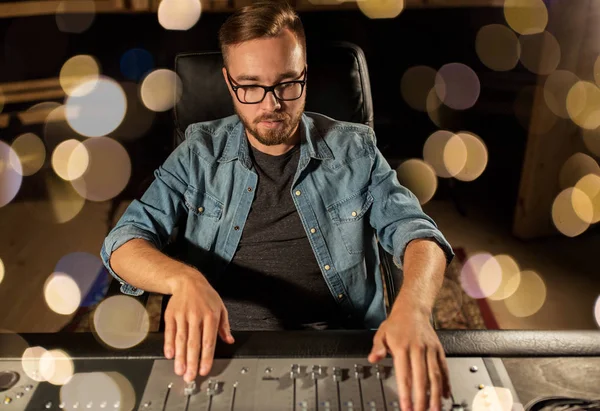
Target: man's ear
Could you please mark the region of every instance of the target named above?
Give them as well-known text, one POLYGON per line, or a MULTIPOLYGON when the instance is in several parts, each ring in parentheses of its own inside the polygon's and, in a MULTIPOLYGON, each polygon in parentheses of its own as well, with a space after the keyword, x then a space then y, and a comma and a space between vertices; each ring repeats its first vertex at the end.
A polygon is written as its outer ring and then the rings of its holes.
POLYGON ((236 97, 235 96, 233 91, 230 86, 227 76, 227 71, 225 67, 223 65, 222 69, 222 73, 224 78, 225 83, 232 98, 236 97))

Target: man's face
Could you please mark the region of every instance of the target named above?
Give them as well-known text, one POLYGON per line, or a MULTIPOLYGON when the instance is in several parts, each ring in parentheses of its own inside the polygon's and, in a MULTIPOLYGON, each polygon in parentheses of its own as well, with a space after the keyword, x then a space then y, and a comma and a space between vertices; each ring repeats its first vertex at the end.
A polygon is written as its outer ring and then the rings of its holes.
MULTIPOLYGON (((302 48, 291 31, 286 30, 277 38, 256 39, 230 47, 228 57, 228 69, 232 84, 236 86, 256 85, 271 86, 285 81, 300 80, 304 78, 305 58, 302 48)), ((227 71, 224 67, 223 73, 233 100, 235 109, 247 131, 262 144, 269 146, 285 143, 290 140, 298 127, 305 104, 306 88, 299 99, 290 101, 277 100, 272 92, 268 92, 261 103, 253 104, 244 104, 239 102, 227 79, 227 71)), ((239 95, 242 96, 243 91, 239 89, 239 95)))

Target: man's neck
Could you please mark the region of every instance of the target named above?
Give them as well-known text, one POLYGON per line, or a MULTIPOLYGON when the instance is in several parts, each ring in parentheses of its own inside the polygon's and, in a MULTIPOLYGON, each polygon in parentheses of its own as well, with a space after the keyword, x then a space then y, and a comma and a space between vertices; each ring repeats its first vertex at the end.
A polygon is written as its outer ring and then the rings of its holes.
POLYGON ((300 128, 298 125, 292 136, 286 143, 276 145, 268 146, 261 143, 253 136, 250 133, 246 132, 246 135, 250 144, 256 149, 261 152, 269 155, 276 156, 282 155, 288 152, 300 142, 300 128))

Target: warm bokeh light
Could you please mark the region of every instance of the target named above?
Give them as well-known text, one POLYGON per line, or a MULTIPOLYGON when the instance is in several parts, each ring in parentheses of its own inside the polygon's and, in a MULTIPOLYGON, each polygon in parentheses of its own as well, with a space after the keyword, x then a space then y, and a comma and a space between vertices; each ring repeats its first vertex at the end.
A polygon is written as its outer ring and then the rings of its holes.
POLYGON ((33 346, 25 349, 22 356, 21 361, 22 368, 25 374, 30 378, 35 381, 41 382, 45 380, 44 377, 40 371, 40 358, 48 351, 44 348, 39 346, 33 346))
POLYGON ((85 408, 85 404, 92 404, 95 410, 106 409, 126 411, 131 411, 135 408, 136 398, 136 393, 130 381, 124 376, 117 372, 79 372, 74 375, 69 383, 64 385, 60 389, 60 401, 69 404, 81 403, 81 408, 85 408))
POLYGON ((582 132, 583 140, 585 145, 588 150, 596 156, 600 158, 600 128, 592 130, 583 129, 582 132))
POLYGON ((23 176, 23 172, 18 155, 15 152, 9 145, 1 141, 0 142, 0 207, 3 207, 13 200, 19 191, 22 183, 23 176))
POLYGON ((55 272, 50 275, 46 281, 44 287, 44 294, 45 300, 49 308, 58 314, 65 315, 69 315, 75 312, 80 305, 82 296, 77 284, 69 275, 59 272, 55 272))
POLYGON ((572 72, 565 70, 556 70, 547 77, 544 86, 544 97, 546 104, 551 111, 558 116, 565 119, 569 118, 569 114, 567 110, 567 97, 570 90, 580 79, 572 72))
POLYGON ((404 162, 396 169, 399 182, 405 187, 409 189, 418 199, 421 205, 425 204, 431 200, 437 189, 437 177, 432 166, 419 159, 410 159, 404 162))
POLYGON ((72 180, 72 184, 76 191, 83 197, 91 201, 105 201, 113 198, 123 191, 129 181, 131 174, 131 162, 128 154, 124 147, 118 142, 108 137, 99 137, 84 141, 83 144, 89 156, 89 164, 84 173, 79 178, 72 180))
POLYGON ((58 176, 67 181, 71 181, 81 177, 86 171, 90 163, 90 156, 87 149, 84 144, 74 139, 70 139, 59 144, 52 154, 51 161, 53 169, 58 176))
MULTIPOLYGON (((596 174, 588 174, 579 180, 574 187, 584 193, 589 199, 592 205, 592 214, 591 219, 586 222, 593 223, 600 222, 600 176, 596 174)), ((586 215, 586 210, 579 210, 576 201, 573 204, 574 209, 579 217, 583 219, 586 215)))
POLYGON ((532 35, 521 36, 519 40, 521 49, 520 61, 527 69, 533 73, 541 75, 547 75, 555 71, 561 59, 561 51, 559 43, 551 33, 546 32, 532 35))
POLYGON ((154 68, 154 59, 151 53, 142 48, 134 48, 126 51, 122 56, 120 60, 120 70, 124 77, 132 81, 136 82, 141 79, 154 68))
POLYGON ((130 348, 142 342, 147 336, 149 329, 149 317, 143 305, 137 299, 124 295, 116 295, 103 300, 97 307, 93 315, 93 324, 95 331, 100 339, 109 346, 120 349, 130 348))
POLYGON ((567 188, 557 195, 552 206, 552 219, 555 226, 561 233, 569 237, 574 237, 583 233, 590 226, 589 222, 593 217, 593 206, 588 196, 580 190, 575 188, 567 188))
POLYGON ((357 0, 357 5, 364 15, 372 19, 391 19, 396 17, 404 10, 404 0, 357 0))
POLYGON ((478 100, 480 93, 480 82, 476 73, 469 67, 461 63, 450 63, 441 67, 436 74, 435 85, 436 93, 441 101, 450 108, 457 110, 464 110, 473 106, 478 100))
POLYGON ((68 33, 82 33, 88 29, 92 24, 94 22, 96 9, 94 0, 79 0, 75 1, 69 0, 62 0, 57 7, 56 22, 57 26, 60 31, 68 33))
POLYGON ((504 4, 504 16, 509 26, 515 31, 520 34, 532 34, 544 31, 548 23, 548 11, 543 0, 506 0, 504 4))
POLYGON ((501 267, 493 256, 488 253, 477 253, 470 256, 465 263, 461 270, 460 277, 461 285, 466 294, 473 298, 478 299, 485 298, 495 293, 498 289, 502 280, 502 271, 501 267))
POLYGON ((478 32, 475 45, 477 54, 482 63, 492 70, 501 71, 506 71, 514 69, 519 61, 520 53, 520 45, 519 40, 515 33, 506 26, 498 24, 491 24, 482 27, 478 32))
POLYGON ((463 131, 456 134, 462 141, 466 148, 467 157, 464 166, 454 177, 459 180, 464 181, 472 181, 478 178, 486 169, 488 162, 488 151, 486 145, 480 137, 470 132, 463 131))
POLYGON ((0 259, 0 284, 1 284, 4 278, 5 272, 5 267, 3 262, 1 258, 0 259))
POLYGON ((100 73, 100 68, 98 62, 93 56, 87 55, 77 55, 66 61, 62 67, 59 76, 60 85, 67 95, 76 96, 83 96, 92 92, 96 86, 100 73))
POLYGON ((158 20, 160 25, 167 30, 187 30, 193 27, 198 21, 201 15, 202 10, 200 0, 164 0, 160 2, 158 9, 158 20))
POLYGON ((72 95, 67 98, 65 104, 66 108, 65 113, 67 121, 72 128, 81 135, 89 137, 95 137, 104 136, 117 128, 124 118, 127 107, 125 95, 120 85, 115 81, 107 77, 101 76, 96 80, 89 80, 81 84, 74 90, 72 95), (86 94, 82 94, 90 87, 90 82, 94 84, 93 89, 86 94))
POLYGON ((445 178, 449 178, 454 176, 460 172, 465 165, 467 160, 467 149, 461 138, 450 132, 445 130, 438 130, 429 136, 424 145, 423 152, 423 159, 432 166, 438 176, 445 178))
POLYGON ((435 85, 436 70, 427 66, 415 66, 408 69, 403 75, 401 81, 401 92, 404 99, 408 105, 415 109, 423 112, 427 111, 427 100, 429 94, 435 85))
MULTIPOLYGON (((102 262, 98 256, 84 252, 74 252, 62 257, 55 266, 54 271, 66 274, 75 281, 80 291, 82 296, 87 296, 92 289, 100 286, 107 287, 109 279, 105 270, 102 262)), ((83 306, 88 306, 89 301, 83 301, 78 305, 83 306)))
POLYGON ((447 128, 445 129, 452 128, 447 125, 448 121, 452 122, 451 113, 455 111, 442 104, 442 102, 437 95, 435 88, 433 88, 428 94, 426 102, 426 108, 428 116, 433 123, 439 128, 442 129, 447 128))
POLYGON ((595 302, 594 310, 594 314, 596 322, 600 328, 600 295, 595 302))
MULTIPOLYGON (((32 133, 25 133, 17 137, 13 142, 11 146, 17 156, 12 158, 12 160, 18 159, 24 176, 34 175, 43 166, 46 155, 45 147, 43 141, 36 135, 32 133)), ((18 169, 20 166, 13 161, 11 165, 14 169, 18 169)))
POLYGON ((571 119, 578 125, 583 128, 592 130, 600 127, 600 89, 594 84, 590 82, 579 81, 573 85, 568 93, 567 98, 567 111, 571 119))
POLYGON ((141 89, 140 93, 143 104, 152 111, 161 112, 171 109, 177 103, 181 97, 182 89, 181 79, 174 71, 166 69, 159 69, 153 71, 144 78, 141 85, 141 89))
POLYGON ((546 286, 544 280, 534 271, 527 270, 521 272, 521 280, 518 288, 511 296, 503 300, 508 310, 513 316, 520 317, 525 317, 530 316, 539 311, 545 302, 547 293, 546 286))
POLYGON ((512 407, 515 406, 513 397, 510 389, 502 387, 486 386, 477 392, 474 398, 470 409, 473 411, 517 411, 512 407))
POLYGON ((511 256, 505 254, 494 256, 494 260, 490 259, 486 262, 482 268, 482 271, 491 270, 496 270, 496 264, 500 267, 501 273, 501 280, 500 284, 495 292, 487 297, 491 300, 502 300, 507 298, 513 294, 517 289, 520 283, 520 268, 516 262, 511 256), (496 261, 489 266, 487 263, 496 261))
POLYGON ((548 133, 554 126, 558 118, 543 101, 536 102, 536 96, 542 97, 543 91, 541 87, 537 86, 528 86, 519 91, 515 100, 514 108, 517 119, 524 129, 533 134, 540 135, 548 133))
POLYGON ((600 167, 594 158, 586 154, 578 152, 572 155, 562 166, 559 175, 559 185, 561 189, 564 189, 575 186, 582 178, 589 174, 593 174, 600 175, 600 167))
POLYGON ((120 141, 132 141, 145 135, 152 125, 157 113, 148 109, 142 102, 138 93, 138 84, 130 82, 123 82, 122 86, 126 96, 128 109, 124 119, 117 129, 110 133, 110 137, 114 138, 120 141))
POLYGON ((62 350, 55 349, 53 350, 45 351, 42 355, 39 362, 39 369, 44 380, 54 385, 63 385, 69 383, 74 373, 74 366, 73 361, 67 353, 62 350))

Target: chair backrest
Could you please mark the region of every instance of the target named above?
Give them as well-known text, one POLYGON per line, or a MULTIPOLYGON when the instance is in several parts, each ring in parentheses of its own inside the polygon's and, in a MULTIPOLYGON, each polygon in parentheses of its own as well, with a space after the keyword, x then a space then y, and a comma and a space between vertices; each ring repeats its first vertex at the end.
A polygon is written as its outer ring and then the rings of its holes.
MULTIPOLYGON (((373 108, 369 76, 366 60, 363 51, 356 45, 346 42, 336 42, 320 46, 309 47, 307 59, 308 66, 306 111, 318 112, 338 120, 362 123, 373 127, 373 108)), ((234 114, 233 104, 221 71, 223 64, 221 52, 178 53, 175 62, 175 70, 182 82, 182 96, 174 107, 175 127, 175 147, 183 141, 186 127, 193 123, 218 119, 234 114)))

